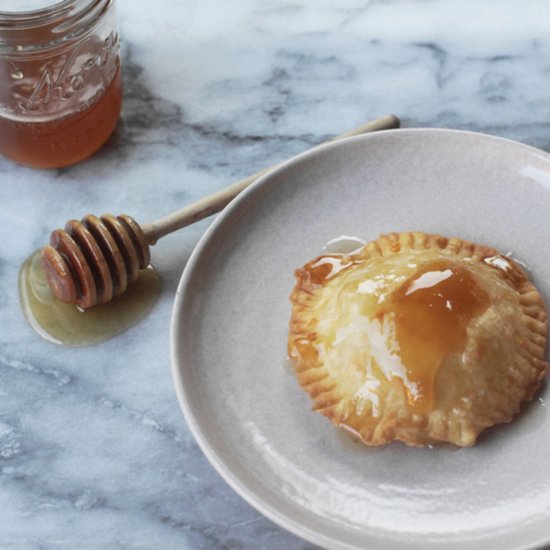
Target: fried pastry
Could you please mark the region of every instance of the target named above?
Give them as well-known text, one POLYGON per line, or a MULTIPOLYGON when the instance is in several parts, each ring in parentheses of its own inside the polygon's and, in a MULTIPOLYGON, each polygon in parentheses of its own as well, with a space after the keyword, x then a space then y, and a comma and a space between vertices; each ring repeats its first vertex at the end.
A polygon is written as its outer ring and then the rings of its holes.
POLYGON ((313 399, 313 408, 369 445, 382 445, 397 440, 416 446, 447 442, 463 447, 472 446, 481 432, 489 426, 510 421, 524 400, 530 400, 542 381, 548 365, 545 361, 547 314, 542 297, 516 262, 491 248, 459 239, 414 232, 385 234, 352 255, 331 254, 318 257, 296 271, 297 283, 291 295, 292 311, 288 347, 298 381, 313 399))

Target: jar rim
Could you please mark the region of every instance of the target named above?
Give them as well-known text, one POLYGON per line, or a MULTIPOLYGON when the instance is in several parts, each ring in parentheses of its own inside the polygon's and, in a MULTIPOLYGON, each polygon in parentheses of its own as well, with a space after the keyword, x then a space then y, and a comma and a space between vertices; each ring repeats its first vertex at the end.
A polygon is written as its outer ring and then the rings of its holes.
POLYGON ((116 0, 61 0, 49 6, 32 10, 16 12, 10 12, 0 11, 0 54, 16 55, 45 50, 76 41, 100 20, 105 13, 116 0))
POLYGON ((0 18, 14 19, 29 16, 38 16, 49 13, 58 9, 59 8, 63 8, 75 3, 76 0, 57 0, 50 4, 40 8, 33 8, 25 10, 12 11, 0 10, 0 18))

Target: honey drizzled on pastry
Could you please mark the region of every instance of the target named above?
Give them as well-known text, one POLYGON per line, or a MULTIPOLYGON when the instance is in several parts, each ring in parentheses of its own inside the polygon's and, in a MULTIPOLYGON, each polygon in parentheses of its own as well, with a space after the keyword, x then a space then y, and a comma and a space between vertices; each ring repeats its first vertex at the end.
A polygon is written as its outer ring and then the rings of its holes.
POLYGON ((399 345, 399 354, 407 375, 402 379, 406 386, 409 407, 414 413, 428 414, 433 405, 435 380, 438 369, 448 354, 459 353, 465 348, 468 325, 472 319, 480 315, 487 308, 489 303, 487 293, 480 287, 472 274, 459 264, 444 260, 425 265, 399 287, 380 308, 375 314, 375 319, 383 323, 386 316, 395 324, 395 338, 399 345))
POLYGON ((296 272, 297 284, 291 295, 292 309, 289 339, 289 351, 299 383, 312 397, 315 409, 330 418, 334 424, 348 430, 368 445, 382 445, 398 439, 413 446, 449 442, 459 446, 472 446, 484 428, 511 420, 523 401, 531 399, 547 369, 545 358, 547 315, 542 297, 517 263, 489 247, 462 240, 415 232, 384 235, 351 255, 329 255, 318 257, 296 272))

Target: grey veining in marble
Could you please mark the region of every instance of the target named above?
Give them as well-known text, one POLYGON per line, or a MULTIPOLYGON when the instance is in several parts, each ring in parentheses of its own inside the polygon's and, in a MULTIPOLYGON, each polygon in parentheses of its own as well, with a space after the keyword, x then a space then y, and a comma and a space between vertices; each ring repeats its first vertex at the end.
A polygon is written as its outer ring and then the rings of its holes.
POLYGON ((171 308, 177 282, 188 257, 208 222, 203 222, 161 241, 153 251, 154 262, 163 274, 163 294, 152 314, 141 325, 95 348, 65 349, 38 339, 18 311, 17 270, 28 254, 46 242, 50 230, 86 213, 127 212, 144 223, 378 115, 394 112, 402 117, 403 125, 466 128, 512 138, 550 150, 550 42, 548 32, 550 5, 544 0, 481 2, 470 0, 346 0, 339 2, 267 0, 163 0, 154 6, 144 0, 120 0, 125 92, 124 117, 107 146, 89 161, 60 171, 33 171, 0 159, 0 327, 0 548, 151 548, 304 549, 312 547, 261 516, 232 491, 212 469, 192 439, 179 410, 171 380, 168 337, 171 308))

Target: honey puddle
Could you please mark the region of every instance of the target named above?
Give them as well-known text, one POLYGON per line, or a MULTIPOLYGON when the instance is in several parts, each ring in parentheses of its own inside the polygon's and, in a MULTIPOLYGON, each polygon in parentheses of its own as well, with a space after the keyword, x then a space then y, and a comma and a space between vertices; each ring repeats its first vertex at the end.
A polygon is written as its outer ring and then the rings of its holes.
POLYGON ((57 344, 74 347, 88 346, 105 341, 127 330, 135 325, 149 313, 157 301, 160 294, 160 280, 157 270, 151 266, 141 271, 138 279, 127 288, 126 292, 106 304, 89 309, 83 310, 73 305, 62 303, 53 296, 44 276, 40 259, 40 251, 36 251, 24 263, 19 274, 19 284, 20 304, 27 320, 40 336, 57 344))
POLYGON ((357 237, 344 235, 331 240, 326 243, 322 250, 322 254, 331 254, 335 255, 340 254, 352 254, 360 251, 367 242, 357 237))

